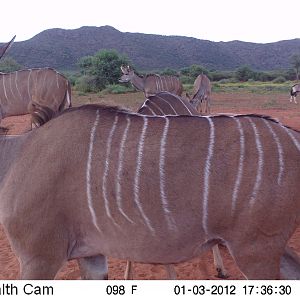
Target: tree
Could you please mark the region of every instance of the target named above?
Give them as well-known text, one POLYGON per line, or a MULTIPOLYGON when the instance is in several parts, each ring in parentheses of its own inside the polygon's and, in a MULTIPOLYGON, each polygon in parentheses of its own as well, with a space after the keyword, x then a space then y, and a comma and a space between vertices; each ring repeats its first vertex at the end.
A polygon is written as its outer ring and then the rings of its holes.
POLYGON ((118 79, 120 78, 120 65, 129 65, 129 59, 125 56, 120 54, 114 50, 101 50, 93 56, 89 56, 81 58, 79 62, 79 66, 83 75, 88 76, 90 81, 93 82, 94 87, 95 91, 98 91, 104 89, 106 85, 118 83, 118 79))
POLYGON ((21 69, 23 67, 12 58, 10 57, 5 57, 0 60, 0 72, 8 73, 9 72, 13 72, 21 69))
POLYGON ((292 66, 296 73, 296 80, 299 80, 300 63, 300 54, 295 54, 293 55, 292 55, 290 59, 292 66))
POLYGON ((196 79, 198 75, 203 74, 207 75, 208 74, 208 70, 203 67, 202 66, 193 64, 189 67, 181 69, 181 74, 187 76, 191 77, 194 81, 196 79))
POLYGON ((238 81, 248 81, 249 79, 253 79, 254 73, 248 66, 242 66, 238 68, 235 73, 235 76, 238 81))

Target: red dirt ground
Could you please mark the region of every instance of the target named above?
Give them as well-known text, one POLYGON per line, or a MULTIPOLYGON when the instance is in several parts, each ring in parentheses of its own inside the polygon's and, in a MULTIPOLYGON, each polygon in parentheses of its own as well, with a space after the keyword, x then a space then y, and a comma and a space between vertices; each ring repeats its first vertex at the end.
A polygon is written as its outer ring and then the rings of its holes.
MULTIPOLYGON (((288 96, 279 94, 271 95, 235 94, 220 94, 215 94, 212 109, 213 113, 231 112, 236 113, 257 113, 271 116, 277 118, 284 124, 300 130, 300 105, 292 104, 287 101, 288 96)), ((213 267, 213 262, 212 251, 208 252, 197 258, 175 266, 177 273, 178 279, 216 279, 215 275, 216 273, 213 267)), ((5 279, 17 279, 19 275, 19 266, 18 261, 11 249, 5 235, 2 227, 0 225, 0 280, 5 279)), ((134 279, 165 279, 166 275, 164 267, 160 265, 137 264, 137 262, 134 266, 134 279)), ((30 129, 29 116, 21 116, 7 118, 1 122, 1 126, 8 127, 10 134, 19 134, 30 129)), ((244 279, 225 247, 221 247, 221 252, 225 266, 230 276, 229 279, 244 279)), ((117 259, 109 258, 109 279, 123 279, 126 262, 117 259)), ((80 275, 76 261, 71 261, 59 271, 57 279, 79 279, 80 275)), ((298 228, 292 237, 289 243, 292 248, 300 255, 300 228, 298 228)), ((128 104, 130 108, 136 107, 136 103, 133 105, 128 104)), ((122 104, 117 101, 113 100, 115 104, 122 104)))

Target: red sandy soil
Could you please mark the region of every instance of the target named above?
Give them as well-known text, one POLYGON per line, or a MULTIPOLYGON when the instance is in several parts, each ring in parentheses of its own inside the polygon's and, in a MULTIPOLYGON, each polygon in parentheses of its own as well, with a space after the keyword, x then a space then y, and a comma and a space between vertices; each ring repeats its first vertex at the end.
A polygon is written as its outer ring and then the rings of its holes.
MULTIPOLYGON (((300 104, 296 105, 292 104, 287 101, 288 97, 279 96, 244 94, 218 94, 214 96, 215 103, 212 107, 213 113, 231 112, 236 113, 257 113, 265 115, 269 115, 280 120, 284 124, 300 130, 300 104), (255 101, 264 101, 265 105, 255 104, 255 101), (274 102, 269 102, 270 98, 274 102)), ((212 251, 208 251, 201 256, 189 261, 175 265, 178 279, 216 279, 216 273, 213 266, 213 260, 212 251)), ((2 227, 0 225, 0 280, 5 279, 17 279, 19 276, 19 264, 17 258, 12 252, 9 244, 2 227)), ((161 265, 142 264, 134 263, 134 279, 166 279, 166 273, 164 267, 161 265)), ((1 126, 8 127, 10 134, 18 134, 30 130, 30 116, 22 116, 6 118, 1 122, 1 126)), ((230 276, 229 279, 244 279, 242 275, 239 271, 226 248, 222 246, 221 251, 225 266, 230 276)), ((126 262, 117 259, 109 258, 109 279, 123 279, 126 262)), ((57 276, 57 279, 80 279, 79 270, 76 261, 70 261, 62 268, 57 276)), ((290 240, 289 244, 300 256, 300 228, 298 228, 290 240)))

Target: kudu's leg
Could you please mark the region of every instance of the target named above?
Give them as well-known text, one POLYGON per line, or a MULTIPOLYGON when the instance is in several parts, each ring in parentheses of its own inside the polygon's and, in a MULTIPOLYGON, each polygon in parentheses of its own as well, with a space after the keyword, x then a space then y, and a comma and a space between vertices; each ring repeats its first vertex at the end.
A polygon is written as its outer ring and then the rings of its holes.
POLYGON ((218 245, 214 245, 212 249, 213 251, 214 263, 216 270, 218 274, 217 275, 218 278, 227 278, 229 277, 223 263, 222 257, 219 249, 218 245))
POLYGON ((177 278, 177 276, 175 268, 172 264, 167 264, 166 266, 165 264, 165 268, 167 273, 167 279, 172 280, 176 280, 177 278))
POLYGON ((59 259, 55 259, 54 261, 53 257, 49 258, 40 256, 37 256, 25 262, 21 260, 21 266, 20 279, 25 280, 50 280, 55 278, 55 276, 59 270, 66 261, 67 260, 59 259))
POLYGON ((90 279, 99 280, 108 279, 108 267, 106 257, 102 255, 95 255, 97 256, 86 257, 78 259, 78 263, 80 270, 82 280, 83 279, 90 279))
POLYGON ((257 280, 273 280, 280 279, 280 263, 281 251, 279 251, 279 247, 272 247, 272 245, 276 245, 276 243, 269 243, 266 241, 261 241, 255 240, 249 241, 241 240, 236 243, 229 243, 228 248, 231 254, 243 275, 248 279, 257 280))
POLYGON ((299 255, 290 248, 286 247, 285 251, 281 258, 280 265, 280 270, 282 278, 282 279, 289 280, 300 280, 300 259, 299 255))
POLYGON ((209 96, 207 99, 207 109, 209 116, 211 113, 211 107, 210 100, 211 100, 209 96))
POLYGON ((126 280, 133 280, 133 271, 132 264, 134 264, 130 261, 127 261, 126 264, 126 268, 124 276, 125 281, 126 280))

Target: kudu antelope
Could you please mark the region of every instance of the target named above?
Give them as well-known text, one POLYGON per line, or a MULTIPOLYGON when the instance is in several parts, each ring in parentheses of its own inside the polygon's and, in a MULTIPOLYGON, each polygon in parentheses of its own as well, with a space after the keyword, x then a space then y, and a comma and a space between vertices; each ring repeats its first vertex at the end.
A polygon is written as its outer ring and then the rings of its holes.
POLYGON ((291 94, 290 101, 290 102, 294 101, 294 103, 297 103, 296 98, 297 95, 300 91, 300 83, 294 85, 291 87, 290 96, 291 94))
POLYGON ((280 258, 286 256, 286 244, 300 222, 300 133, 266 117, 252 115, 203 117, 197 116, 144 116, 115 109, 89 105, 67 110, 41 127, 17 138, 1 138, 0 145, 1 156, 0 181, 0 219, 13 249, 20 261, 22 279, 52 279, 66 260, 79 259, 83 278, 98 279, 107 278, 106 256, 139 262, 169 264, 186 261, 223 240, 241 271, 247 279, 280 279, 280 258))
POLYGON ((0 60, 6 52, 11 46, 14 41, 14 40, 16 36, 14 36, 10 42, 6 43, 0 47, 0 60))
POLYGON ((210 104, 211 88, 211 84, 209 79, 206 75, 202 74, 198 76, 194 82, 193 94, 191 98, 188 94, 186 94, 190 101, 198 111, 201 115, 202 113, 203 112, 209 114, 210 114, 210 104), (206 105, 204 109, 203 110, 202 105, 206 105))
POLYGON ((123 74, 119 80, 121 83, 130 82, 138 90, 143 91, 146 98, 157 93, 161 91, 167 91, 177 95, 181 95, 183 90, 182 85, 178 77, 174 76, 162 76, 154 74, 149 74, 144 77, 138 76, 128 65, 127 67, 121 66, 121 70, 123 74))
POLYGON ((71 105, 71 87, 68 79, 52 68, 35 68, 33 69, 26 69, 9 73, 0 73, 0 120, 5 117, 15 115, 20 115, 30 113, 32 117, 32 123, 37 126, 42 125, 53 116, 48 112, 54 112, 54 113, 62 111, 66 104, 70 107, 71 105))
MULTIPOLYGON (((184 99, 179 96, 172 94, 168 92, 160 92, 153 96, 151 96, 147 99, 144 102, 138 110, 138 113, 144 115, 199 115, 199 114, 195 107, 190 103, 184 99)), ((214 259, 215 267, 218 273, 218 278, 228 278, 227 272, 224 266, 221 255, 217 244, 213 248, 214 259)), ((125 279, 133 279, 132 270, 132 262, 127 261, 125 273, 125 279)), ((172 265, 167 265, 166 268, 167 274, 169 279, 176 279, 176 271, 172 265)))

